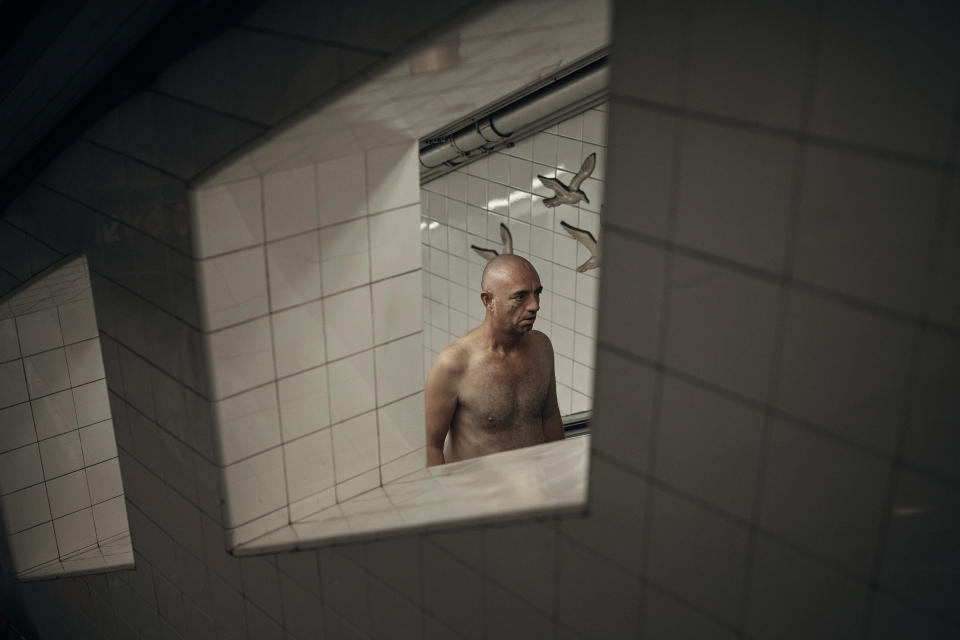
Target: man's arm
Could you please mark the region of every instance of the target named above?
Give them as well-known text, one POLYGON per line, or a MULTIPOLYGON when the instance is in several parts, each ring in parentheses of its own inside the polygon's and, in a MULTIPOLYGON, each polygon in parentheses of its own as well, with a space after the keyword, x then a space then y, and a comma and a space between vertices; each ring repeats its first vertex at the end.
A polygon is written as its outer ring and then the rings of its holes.
POLYGON ((427 466, 444 464, 443 450, 445 439, 450 427, 457 405, 458 388, 461 371, 456 352, 448 347, 439 354, 427 378, 425 389, 426 445, 427 466))
POLYGON ((550 378, 547 397, 542 412, 542 422, 545 439, 547 442, 564 439, 564 431, 556 391, 555 368, 555 357, 550 340, 544 334, 544 339, 546 346, 546 356, 549 362, 550 378))

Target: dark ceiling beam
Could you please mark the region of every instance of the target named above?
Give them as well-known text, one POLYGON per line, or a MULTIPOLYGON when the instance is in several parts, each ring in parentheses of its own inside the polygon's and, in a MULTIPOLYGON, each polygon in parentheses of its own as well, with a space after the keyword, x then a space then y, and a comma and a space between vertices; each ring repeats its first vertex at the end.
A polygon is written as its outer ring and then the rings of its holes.
POLYGON ((118 103, 148 86, 160 72, 180 58, 240 20, 261 3, 261 0, 185 0, 175 4, 165 17, 110 71, 99 81, 97 85, 0 178, 0 216, 4 215, 9 205, 60 152, 118 103))

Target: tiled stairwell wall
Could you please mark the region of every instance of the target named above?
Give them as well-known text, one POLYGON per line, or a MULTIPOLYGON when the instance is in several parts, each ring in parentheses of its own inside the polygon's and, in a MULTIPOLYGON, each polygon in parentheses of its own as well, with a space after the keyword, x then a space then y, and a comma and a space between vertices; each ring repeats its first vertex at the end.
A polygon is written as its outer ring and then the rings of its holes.
POLYGON ((419 214, 416 143, 410 142, 192 192, 202 325, 209 355, 217 453, 223 467, 226 525, 233 543, 243 542, 424 466, 423 446, 409 446, 404 434, 423 431, 422 325, 417 301, 421 297, 417 232, 419 214))
POLYGON ((429 369, 440 350, 481 323, 485 314, 479 296, 484 259, 469 248, 473 245, 503 252, 500 225, 506 224, 512 235, 514 253, 530 260, 537 270, 544 288, 535 328, 550 337, 554 347, 558 400, 562 416, 592 408, 599 268, 577 273, 576 268, 589 260, 591 252, 563 229, 561 221, 587 231, 599 239, 606 173, 606 104, 574 116, 527 139, 423 185, 421 231, 424 301, 425 372, 429 369), (549 209, 542 200, 555 194, 543 186, 536 176, 557 177, 567 185, 590 153, 596 153, 596 167, 581 186, 590 201, 549 209))
MULTIPOLYGON (((152 445, 135 449, 130 432, 117 428, 136 562, 135 572, 25 584, 12 584, 7 572, 3 602, 47 638, 956 638, 958 264, 951 243, 960 229, 955 113, 958 77, 953 5, 898 5, 896 10, 845 3, 617 3, 589 515, 427 534, 238 561, 224 552, 208 428, 192 418, 181 442, 111 389, 115 421, 152 445), (752 235, 775 219, 776 201, 767 191, 778 169, 764 143, 787 144, 789 174, 786 245, 769 242, 776 234, 752 235), (765 342, 758 326, 780 335, 772 389, 759 401, 743 390, 755 389, 765 342), (771 276, 771 247, 784 247, 804 267, 771 276), (894 431, 893 450, 863 443, 881 434, 869 426, 873 421, 894 431), (176 443, 196 442, 189 466, 175 467, 176 443), (775 318, 757 290, 779 295, 775 318)), ((123 381, 142 361, 160 369, 169 353, 189 355, 194 348, 156 350, 151 339, 143 360, 130 350, 140 334, 163 335, 169 316, 132 291, 124 297, 128 321, 113 325, 127 341, 123 381)), ((36 216, 15 216, 17 223, 51 246, 109 201, 74 197, 46 199, 36 216)), ((186 201, 175 196, 182 181, 152 173, 153 180, 117 192, 158 206, 186 201)), ((109 254, 128 259, 130 283, 155 275, 158 251, 109 254)), ((21 236, 11 246, 30 258, 44 245, 21 236)), ((124 224, 117 233, 136 235, 140 246, 152 245, 124 224)), ((100 338, 116 355, 118 339, 100 338)), ((176 371, 202 372, 202 362, 176 371)), ((377 41, 367 27, 359 41, 377 41)))
POLYGON ((55 267, 14 292, 0 298, 0 512, 12 562, 20 580, 132 565, 132 555, 119 465, 86 260, 79 256, 55 267))

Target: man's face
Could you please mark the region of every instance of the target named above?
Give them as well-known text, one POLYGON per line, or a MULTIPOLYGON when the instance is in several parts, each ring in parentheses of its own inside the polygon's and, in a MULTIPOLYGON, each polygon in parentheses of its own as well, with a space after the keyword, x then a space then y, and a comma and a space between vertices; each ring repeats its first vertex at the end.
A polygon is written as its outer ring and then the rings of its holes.
POLYGON ((539 300, 543 289, 536 271, 531 268, 516 267, 508 270, 498 281, 494 289, 494 303, 491 311, 498 327, 517 333, 525 333, 531 330, 540 307, 539 300))

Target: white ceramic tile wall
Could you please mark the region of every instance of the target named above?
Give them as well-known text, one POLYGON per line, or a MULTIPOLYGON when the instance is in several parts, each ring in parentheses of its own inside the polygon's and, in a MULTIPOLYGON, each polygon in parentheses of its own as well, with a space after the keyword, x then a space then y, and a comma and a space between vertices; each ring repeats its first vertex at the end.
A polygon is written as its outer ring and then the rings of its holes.
POLYGON ((102 463, 117 460, 116 441, 103 383, 105 375, 86 260, 83 256, 56 265, 50 270, 23 284, 16 292, 0 298, 0 305, 13 315, 3 321, 4 363, 11 377, 6 388, 28 392, 7 392, 0 403, 0 509, 15 571, 20 579, 55 576, 75 571, 79 554, 86 560, 97 559, 100 567, 130 567, 129 529, 124 515, 118 512, 109 517, 100 510, 109 499, 119 498, 122 512, 123 487, 119 474, 93 487, 87 474, 102 463), (106 554, 103 548, 126 539, 127 552, 106 554))
POLYGON ((396 411, 393 406, 422 392, 422 321, 419 306, 408 303, 421 297, 416 143, 409 142, 261 176, 258 188, 248 181, 198 190, 190 197, 196 219, 194 247, 219 247, 220 229, 203 221, 228 220, 242 212, 244 227, 261 223, 262 235, 248 233, 222 253, 207 251, 197 263, 200 315, 209 354, 216 460, 223 468, 226 527, 234 545, 328 506, 331 497, 339 500, 382 484, 380 467, 424 451, 422 442, 413 450, 390 441, 381 445, 380 412, 387 410, 404 433, 422 429, 422 412, 396 411), (303 452, 312 451, 319 457, 309 463, 303 452), (261 474, 279 479, 265 483, 261 474), (255 199, 256 203, 240 202, 243 197, 255 199))
MULTIPOLYGON (((490 525, 240 560, 225 554, 200 329, 184 183, 143 163, 197 164, 194 145, 226 155, 238 143, 230 129, 189 118, 176 122, 141 100, 98 127, 99 146, 75 144, 40 178, 47 187, 32 187, 6 211, 0 226, 0 285, 7 291, 83 241, 89 257, 136 560, 136 571, 43 582, 0 582, 40 637, 298 638, 603 637, 679 638, 957 637, 957 429, 958 272, 954 244, 959 217, 955 109, 958 73, 955 11, 950 3, 869 7, 851 2, 766 4, 616 2, 605 269, 598 322, 596 415, 589 515, 543 519, 534 525, 490 525), (749 376, 714 382, 695 373, 723 370, 717 362, 671 366, 669 327, 676 257, 732 273, 714 286, 739 291, 771 282, 788 296, 771 322, 782 345, 784 319, 835 318, 838 325, 792 331, 791 386, 756 399, 737 390, 749 388, 749 376), (893 202, 884 202, 877 228, 857 220, 875 199, 809 167, 814 182, 796 182, 810 161, 830 154, 856 184, 877 184, 877 175, 916 190, 918 169, 940 177, 935 215, 931 249, 918 257, 912 235, 901 246, 886 236, 903 231, 893 202), (701 151, 751 164, 753 148, 774 162, 778 144, 797 144, 782 248, 775 184, 756 186, 769 217, 734 188, 705 176, 689 131, 702 141, 718 131, 735 146, 701 151), (893 455, 884 447, 890 432, 866 430, 856 406, 834 393, 824 405, 811 388, 824 388, 824 370, 874 409, 879 401, 895 403, 893 455), (856 478, 849 491, 885 497, 875 532, 862 533, 878 516, 867 503, 848 517, 819 480, 820 463, 830 478, 856 478), (744 231, 751 239, 689 227, 716 220, 689 205, 708 202, 716 215, 767 223, 744 231), (901 346, 882 342, 905 327, 912 337, 903 385, 890 376, 901 346), (801 443, 807 465, 772 472, 769 461, 791 442, 801 443), (877 550, 866 574, 835 559, 846 546, 877 550), (866 326, 843 360, 828 347, 859 321, 866 326), (698 579, 664 533, 673 533, 710 572, 698 579), (657 570, 666 582, 651 579, 648 539, 653 531, 666 556, 657 570), (775 511, 762 510, 768 488, 799 501, 775 511), (723 531, 722 547, 689 534, 704 523, 723 531), (740 582, 740 616, 731 623, 729 593, 712 593, 740 582), (804 356, 804 345, 845 365, 838 371, 804 356), (176 251, 140 253, 146 234, 176 251), (784 281, 775 257, 804 268, 784 281), (747 532, 746 560, 738 571, 725 556, 742 556, 743 531, 747 532), (163 143, 188 128, 190 147, 163 143), (160 271, 169 274, 169 290, 154 286, 160 271), (891 474, 877 481, 876 465, 890 464, 891 474), (808 394, 810 406, 779 405, 808 394), (871 246, 890 263, 872 262, 871 246), (893 272, 895 287, 876 286, 893 272)), ((335 52, 345 75, 353 74, 357 47, 407 40, 432 24, 420 4, 363 1, 335 10, 314 2, 265 2, 251 19, 283 47, 285 32, 353 45, 335 52)), ((606 15, 595 3, 504 2, 510 15, 477 13, 462 28, 461 55, 476 50, 494 63, 488 78, 504 77, 512 65, 544 70, 545 33, 575 38, 591 14, 606 15)), ((240 206, 234 229, 208 255, 262 243, 263 225, 245 228, 240 206)), ((392 109, 388 94, 373 92, 344 108, 355 114, 392 109)), ((317 122, 301 132, 352 145, 357 134, 317 122)), ((180 63, 204 79, 219 76, 190 54, 180 63)), ((53 525, 36 531, 34 550, 57 543, 53 525)), ((210 92, 228 95, 243 82, 203 82, 210 92)), ((784 346, 774 349, 772 383, 780 385, 784 346)), ((262 157, 259 171, 278 163, 276 147, 262 157)), ((737 166, 715 166, 716 174, 738 179, 737 166)), ((285 142, 296 156, 308 143, 296 137, 285 142)), ((733 329, 702 320, 714 337, 733 329)), ((6 387, 0 391, 28 398, 26 386, 6 387)), ((447 215, 467 221, 467 210, 455 208, 447 215)), ((235 78, 250 74, 251 64, 239 64, 235 78)), ((299 155, 285 170, 307 165, 299 155)), ((193 106, 212 103, 190 95, 193 106)))
POLYGON ((545 287, 535 328, 550 337, 554 346, 558 401, 563 415, 592 409, 597 296, 600 268, 579 273, 575 270, 591 256, 588 250, 565 231, 560 221, 587 230, 599 238, 605 180, 607 108, 604 104, 574 116, 523 141, 423 185, 420 232, 423 261, 424 368, 426 373, 440 351, 483 321, 483 308, 479 303, 480 281, 484 260, 469 248, 473 245, 503 251, 499 225, 504 222, 512 233, 515 253, 531 260, 545 287), (591 202, 548 208, 541 201, 554 193, 542 185, 535 175, 556 176, 567 183, 589 154, 596 153, 597 167, 581 187, 591 202))

